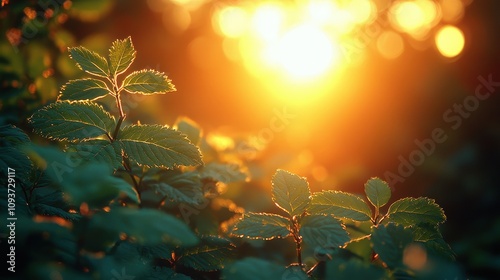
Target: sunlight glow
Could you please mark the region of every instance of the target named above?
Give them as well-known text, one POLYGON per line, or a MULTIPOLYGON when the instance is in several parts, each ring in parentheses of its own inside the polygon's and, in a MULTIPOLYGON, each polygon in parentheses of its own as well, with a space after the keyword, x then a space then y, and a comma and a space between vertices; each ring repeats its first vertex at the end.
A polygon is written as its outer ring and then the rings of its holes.
MULTIPOLYGON (((254 5, 242 6, 226 6, 216 11, 213 18, 213 25, 218 32, 227 39, 223 41, 223 51, 228 58, 235 61, 240 59, 249 71, 257 77, 273 80, 277 77, 285 79, 293 83, 297 82, 317 80, 331 70, 341 68, 341 63, 350 63, 341 58, 341 51, 342 41, 348 39, 347 35, 357 27, 366 24, 375 18, 376 7, 372 0, 356 0, 340 2, 329 0, 308 0, 286 5, 277 1, 262 2, 254 5), (229 40, 238 40, 234 44, 229 40)), ((361 53, 356 55, 361 59, 365 55, 361 53)))
POLYGON ((233 139, 227 136, 223 135, 216 134, 210 133, 212 134, 208 134, 206 139, 209 144, 215 149, 219 151, 222 151, 234 148, 235 144, 233 139))
POLYGON ((189 10, 195 10, 199 8, 209 0, 169 0, 172 2, 177 5, 182 6, 185 8, 187 8, 189 10))
POLYGON ((351 0, 348 5, 347 9, 352 15, 354 20, 359 23, 363 23, 369 20, 372 12, 372 2, 369 0, 351 0))
POLYGON ((449 22, 455 22, 457 21, 463 16, 464 12, 464 5, 461 0, 441 0, 441 5, 443 16, 443 20, 449 22))
POLYGON ((225 7, 221 9, 218 13, 217 20, 217 25, 222 35, 229 37, 234 38, 240 37, 246 31, 248 23, 248 15, 246 11, 242 8, 229 6, 230 7, 225 7))
POLYGON ((188 29, 192 21, 190 11, 183 6, 174 6, 168 13, 164 13, 162 19, 166 27, 173 33, 180 34, 188 29))
POLYGON ((442 18, 438 14, 438 9, 436 4, 434 1, 426 0, 421 0, 416 2, 418 3, 424 14, 424 24, 428 27, 433 26, 438 23, 438 21, 442 18))
POLYGON ((418 40, 425 40, 428 36, 429 32, 441 19, 441 11, 435 2, 430 0, 416 0, 414 1, 403 1, 395 2, 391 7, 389 16, 394 27, 398 30, 409 34, 414 38, 418 40))
POLYGON ((411 33, 420 28, 425 24, 425 13, 417 3, 408 1, 403 2, 398 2, 393 6, 391 11, 398 28, 407 33, 411 33))
POLYGON ((353 15, 348 12, 349 11, 343 10, 339 10, 335 11, 335 14, 331 20, 330 24, 334 29, 336 33, 343 34, 347 34, 351 32, 354 28, 355 26, 355 21, 353 15))
POLYGON ((318 24, 326 24, 335 18, 335 14, 338 12, 338 8, 335 2, 327 0, 313 0, 307 5, 307 9, 308 15, 311 21, 318 24))
POLYGON ((283 26, 285 17, 285 13, 282 7, 281 7, 276 4, 272 4, 264 4, 256 8, 252 18, 251 23, 252 31, 261 39, 268 41, 272 40, 278 37, 280 31, 283 26))
POLYGON ((463 32, 455 26, 447 25, 440 29, 436 35, 435 40, 436 45, 439 51, 443 56, 451 58, 456 56, 460 54, 464 48, 465 40, 463 32))
MULTIPOLYGON (((229 60, 241 62, 250 73, 272 88, 279 88, 286 84, 291 85, 311 85, 314 81, 320 90, 325 90, 326 83, 336 79, 332 76, 325 80, 326 74, 340 73, 347 68, 358 66, 365 61, 373 47, 382 56, 387 59, 396 59, 402 55, 406 46, 423 49, 427 48, 438 24, 442 21, 456 21, 462 16, 466 5, 464 0, 398 0, 394 1, 356 0, 319 0, 281 1, 274 0, 252 1, 243 0, 216 8, 212 18, 213 27, 224 39, 221 45, 225 55, 229 60), (385 14, 390 23, 386 24, 385 14), (404 37, 402 33, 410 35, 404 37), (321 80, 324 84, 317 84, 321 80)), ((464 40, 461 31, 445 29, 434 36, 436 47, 442 55, 448 57, 455 57, 463 50, 464 40)), ((203 1, 207 0, 174 0, 180 2, 203 1)))
POLYGON ((300 25, 287 32, 281 39, 275 54, 281 67, 294 78, 299 79, 306 79, 315 77, 325 72, 330 67, 339 55, 338 50, 336 53, 331 38, 319 29, 309 25, 300 25))
POLYGON ((377 48, 380 54, 384 57, 388 59, 394 59, 398 57, 403 53, 404 49, 404 42, 401 36, 397 33, 393 31, 386 31, 381 34, 377 40, 377 48))

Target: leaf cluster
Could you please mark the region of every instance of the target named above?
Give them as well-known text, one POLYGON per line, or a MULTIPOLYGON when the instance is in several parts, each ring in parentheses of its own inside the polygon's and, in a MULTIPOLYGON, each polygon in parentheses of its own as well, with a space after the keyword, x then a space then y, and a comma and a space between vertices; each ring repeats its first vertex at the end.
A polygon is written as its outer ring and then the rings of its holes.
MULTIPOLYGON (((9 125, 0 127, 1 159, 2 172, 12 168, 17 171, 16 212, 18 216, 18 250, 25 251, 27 260, 19 268, 28 280, 55 273, 69 279, 114 279, 123 274, 145 279, 184 278, 202 273, 219 273, 228 259, 234 256, 234 244, 224 236, 219 220, 208 219, 201 224, 196 217, 211 210, 211 203, 225 204, 218 208, 228 212, 225 219, 230 219, 242 211, 231 202, 218 198, 221 185, 247 180, 247 176, 239 163, 231 163, 220 160, 212 160, 204 165, 201 156, 201 149, 207 149, 201 130, 195 123, 187 119, 179 119, 173 127, 152 124, 126 124, 126 117, 122 109, 122 95, 127 94, 159 94, 174 91, 175 87, 164 74, 153 70, 143 70, 125 74, 137 56, 130 37, 113 43, 106 58, 83 47, 70 48, 69 53, 80 69, 94 77, 68 81, 62 88, 57 101, 36 111, 29 120, 34 132, 63 146, 64 151, 54 145, 40 146, 33 143, 21 129, 9 125), (114 100, 118 110, 116 117, 99 102, 107 98, 114 100)), ((2 191, 2 207, 8 208, 8 200, 2 191)))
POLYGON ((153 125, 130 125, 122 127, 125 116, 122 109, 121 98, 123 93, 150 95, 170 92, 176 90, 170 80, 162 73, 152 70, 135 71, 124 77, 123 81, 119 81, 120 76, 129 68, 135 59, 136 53, 130 37, 114 42, 107 58, 83 47, 74 47, 69 49, 69 53, 79 68, 96 77, 68 81, 63 87, 57 101, 37 111, 29 120, 35 132, 47 138, 59 141, 67 141, 75 143, 74 147, 85 160, 103 162, 107 163, 114 167, 118 167, 123 157, 140 165, 158 167, 173 167, 177 165, 198 165, 202 163, 200 153, 197 147, 190 142, 185 135, 167 126, 153 125), (95 101, 106 97, 111 97, 115 99, 120 115, 118 120, 95 101))
MULTIPOLYGON (((366 200, 359 196, 341 191, 324 191, 311 193, 306 179, 284 170, 278 170, 272 180, 272 201, 288 216, 266 213, 246 213, 234 226, 232 234, 241 238, 267 240, 292 236, 297 247, 297 262, 300 272, 300 279, 306 279, 310 277, 345 278, 357 275, 357 279, 375 279, 398 278, 402 275, 415 276, 418 270, 422 270, 424 265, 417 265, 412 254, 423 251, 426 255, 453 260, 454 255, 439 231, 438 226, 446 220, 443 210, 431 199, 423 197, 417 198, 403 198, 391 203, 386 212, 382 213, 381 209, 391 200, 391 190, 387 183, 378 178, 370 178, 365 185, 366 200), (307 269, 302 260, 302 243, 312 251, 317 262, 307 269), (326 269, 319 273, 317 266, 326 264, 326 269), (353 258, 345 258, 346 251, 353 258)), ((251 271, 246 265, 255 261, 249 258, 234 266, 251 271)), ((282 273, 291 273, 282 270, 282 273)))
MULTIPOLYGON (((83 47, 69 48, 69 54, 79 68, 90 76, 70 81, 63 85, 57 100, 33 113, 29 121, 35 133, 56 143, 48 147, 34 144, 22 130, 10 125, 0 126, 1 180, 8 177, 7 168, 15 168, 18 187, 15 191, 18 234, 16 243, 24 261, 19 267, 26 279, 36 279, 50 275, 57 275, 64 279, 121 279, 131 277, 139 279, 245 279, 406 279, 418 276, 431 265, 425 259, 453 260, 453 253, 442 237, 438 227, 446 220, 444 212, 431 198, 403 198, 390 203, 391 191, 387 183, 377 178, 372 178, 365 183, 365 197, 345 192, 329 190, 311 193, 307 179, 284 170, 277 170, 272 179, 272 201, 284 214, 246 212, 232 201, 219 196, 228 186, 249 180, 244 164, 249 157, 236 151, 220 149, 205 137, 197 123, 182 117, 172 126, 128 122, 123 109, 124 95, 133 94, 150 95, 171 92, 176 88, 164 73, 146 69, 127 73, 137 54, 129 37, 114 41, 106 57, 83 47), (262 246, 263 240, 293 239, 297 260, 286 267, 244 253, 248 243, 262 246), (116 116, 103 105, 105 98, 113 101, 117 110, 116 116)), ((7 192, 2 192, 0 203, 6 210, 9 206, 7 192)))

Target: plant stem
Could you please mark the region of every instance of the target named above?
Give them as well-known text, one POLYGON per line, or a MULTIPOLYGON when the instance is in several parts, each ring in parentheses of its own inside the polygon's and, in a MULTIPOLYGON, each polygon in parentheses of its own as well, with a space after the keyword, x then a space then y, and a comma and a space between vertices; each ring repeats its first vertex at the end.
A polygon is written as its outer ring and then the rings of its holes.
POLYGON ((302 267, 302 263, 301 246, 302 239, 299 233, 300 228, 297 220, 296 217, 294 217, 289 220, 291 220, 292 230, 292 234, 294 238, 294 240, 296 244, 297 259, 297 263, 302 267))
POLYGON ((375 208, 375 209, 373 221, 374 225, 378 225, 379 221, 378 220, 379 213, 379 209, 376 205, 375 208))
POLYGON ((301 249, 301 242, 300 238, 298 241, 296 238, 295 242, 296 241, 297 260, 298 264, 301 266, 302 266, 302 262, 301 249))
MULTIPOLYGON (((119 113, 119 118, 116 126, 112 136, 109 137, 111 142, 116 140, 122 124, 126 116, 123 110, 123 108, 120 94, 121 90, 118 86, 117 77, 115 76, 111 80, 108 76, 108 80, 112 83, 113 89, 113 96, 115 96, 116 103, 119 113)), ((132 171, 132 169, 129 161, 125 154, 122 154, 122 164, 124 168, 129 175, 131 179, 135 189, 138 195, 139 201, 142 201, 141 198, 140 186, 142 181, 141 177, 138 183, 132 171)), ((139 203, 139 207, 141 207, 141 203, 139 203)))
POLYGON ((116 102, 117 107, 119 112, 119 118, 116 126, 112 136, 112 141, 116 140, 117 137, 122 123, 126 116, 124 113, 122 104, 120 96, 120 91, 122 91, 118 88, 116 76, 112 79, 113 80, 109 79, 113 86, 113 95, 115 96, 116 102))
MULTIPOLYGON (((141 198, 140 186, 132 172, 132 167, 131 169, 130 163, 127 157, 124 156, 126 155, 122 155, 122 158, 123 166, 129 175, 133 183, 135 189, 138 195, 139 201, 142 201, 141 198)), ((142 204, 139 204, 139 208, 141 205, 142 204)))
MULTIPOLYGON (((108 78, 113 86, 113 94, 116 100, 116 104, 119 112, 119 118, 116 126, 112 136, 111 137, 111 141, 115 141, 117 139, 119 131, 120 131, 121 125, 126 117, 124 113, 120 95, 121 88, 120 90, 118 87, 116 75, 112 80, 108 78)), ((125 169, 129 175, 133 183, 135 189, 138 195, 139 200, 141 201, 140 185, 137 181, 132 171, 128 158, 122 153, 122 164, 125 169)))
POLYGON ((122 123, 125 118, 125 116, 120 116, 120 118, 118 120, 117 124, 115 128, 115 130, 112 136, 112 141, 116 140, 117 137, 122 123))
POLYGON ((381 223, 382 223, 382 221, 388 216, 386 215, 385 215, 381 217, 377 224, 377 225, 381 223))
POLYGON ((310 276, 322 261, 319 261, 313 265, 307 272, 307 276, 308 275, 310 276))

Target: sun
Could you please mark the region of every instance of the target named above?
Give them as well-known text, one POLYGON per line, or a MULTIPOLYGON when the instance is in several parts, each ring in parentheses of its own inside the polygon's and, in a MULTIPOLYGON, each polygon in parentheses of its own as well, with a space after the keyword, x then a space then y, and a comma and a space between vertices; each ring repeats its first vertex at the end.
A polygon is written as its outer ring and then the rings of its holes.
POLYGON ((299 80, 305 80, 317 77, 324 73, 335 64, 339 56, 339 52, 334 43, 332 38, 316 26, 306 24, 302 24, 292 28, 281 37, 276 44, 271 59, 274 59, 282 70, 288 74, 291 78, 299 80))
POLYGON ((251 72, 267 77, 272 73, 282 77, 289 82, 299 82, 318 80, 339 64, 340 60, 340 49, 339 44, 325 26, 325 21, 331 13, 324 14, 318 12, 330 12, 330 6, 324 7, 322 6, 304 15, 302 9, 296 9, 277 3, 264 3, 247 12, 243 9, 229 6, 221 9, 217 14, 215 25, 220 33, 225 37, 239 39, 238 47, 245 64, 251 72))

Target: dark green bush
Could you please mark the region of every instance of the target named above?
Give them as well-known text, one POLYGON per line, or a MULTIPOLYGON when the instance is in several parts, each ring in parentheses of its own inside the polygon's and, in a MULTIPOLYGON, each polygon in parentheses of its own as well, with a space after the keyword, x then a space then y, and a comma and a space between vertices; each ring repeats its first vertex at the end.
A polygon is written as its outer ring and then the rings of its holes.
POLYGON ((114 41, 107 58, 83 47, 69 48, 71 57, 81 69, 93 77, 68 81, 62 88, 57 100, 35 112, 29 121, 36 133, 57 143, 50 147, 34 144, 21 129, 8 125, 0 128, 2 180, 7 180, 9 167, 16 171, 15 207, 9 204, 7 191, 2 192, 2 209, 15 208, 16 223, 16 272, 9 278, 30 279, 134 279, 306 279, 405 279, 419 277, 456 277, 460 275, 453 265, 454 254, 444 240, 438 228, 446 219, 443 211, 431 198, 404 198, 391 203, 386 211, 381 210, 390 202, 391 190, 385 182, 377 178, 370 179, 365 185, 366 198, 339 191, 326 191, 311 193, 306 179, 279 169, 272 179, 272 200, 286 215, 244 212, 233 203, 218 197, 223 185, 248 180, 242 159, 237 164, 226 161, 204 138, 199 127, 189 119, 180 119, 173 127, 128 122, 123 111, 122 96, 128 94, 152 95, 174 91, 175 87, 164 74, 151 69, 125 74, 137 55, 130 38, 114 41), (267 249, 252 239, 267 240, 292 238, 297 261, 290 264, 277 263, 264 256, 267 249), (106 99, 113 101, 118 113, 114 117, 100 102, 106 99), (219 207, 208 207, 216 202, 219 207), (262 255, 255 253, 261 247, 262 255))

